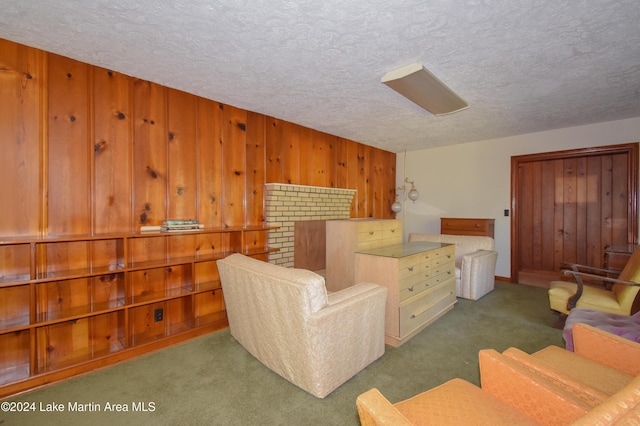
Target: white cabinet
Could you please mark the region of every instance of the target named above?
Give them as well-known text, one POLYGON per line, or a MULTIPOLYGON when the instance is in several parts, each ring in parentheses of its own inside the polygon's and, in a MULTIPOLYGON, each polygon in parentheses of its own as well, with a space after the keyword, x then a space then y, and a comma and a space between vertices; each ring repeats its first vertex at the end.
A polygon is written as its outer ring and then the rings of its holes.
POLYGON ((356 282, 371 282, 386 286, 388 290, 385 326, 385 342, 396 347, 404 343, 438 318, 453 308, 456 302, 455 287, 455 246, 450 244, 427 242, 414 242, 372 249, 357 251, 356 256, 356 282))

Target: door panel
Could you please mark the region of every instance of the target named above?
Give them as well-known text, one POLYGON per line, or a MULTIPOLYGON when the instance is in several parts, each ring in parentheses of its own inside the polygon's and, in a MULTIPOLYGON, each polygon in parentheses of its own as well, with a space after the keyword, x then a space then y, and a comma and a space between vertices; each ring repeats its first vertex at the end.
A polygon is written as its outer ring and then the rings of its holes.
POLYGON ((514 208, 512 228, 512 281, 537 285, 548 285, 548 280, 558 278, 562 262, 571 262, 602 267, 605 246, 624 246, 628 243, 637 241, 637 209, 638 143, 607 147, 512 157, 512 204, 514 208))

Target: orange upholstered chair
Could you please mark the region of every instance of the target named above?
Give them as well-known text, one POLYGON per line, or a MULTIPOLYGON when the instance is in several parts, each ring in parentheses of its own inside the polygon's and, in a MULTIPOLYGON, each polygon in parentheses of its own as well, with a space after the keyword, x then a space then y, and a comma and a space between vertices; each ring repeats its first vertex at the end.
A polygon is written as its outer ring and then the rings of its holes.
POLYGON ((540 424, 544 425, 593 424, 626 424, 630 421, 640 422, 640 345, 583 324, 575 324, 576 353, 559 348, 530 355, 512 348, 502 354, 492 349, 482 350, 479 354, 480 372, 482 388, 460 379, 455 379, 408 399, 394 404, 387 400, 378 389, 372 389, 358 396, 356 403, 362 425, 461 425, 540 424))
MULTIPOLYGON (((565 270, 564 274, 573 276, 576 282, 558 281, 551 282, 548 293, 550 308, 555 311, 568 315, 571 309, 576 307, 600 310, 617 314, 630 315, 634 301, 640 290, 640 247, 637 247, 616 279, 581 271, 579 265, 573 265, 571 270, 565 270), (583 278, 587 278, 613 284, 611 290, 594 286, 584 285, 583 278)), ((589 268, 593 271, 598 268, 589 268)))
POLYGON ((482 389, 461 379, 453 379, 442 385, 403 401, 393 404, 389 401, 375 388, 358 396, 356 403, 362 426, 465 425, 596 425, 637 424, 640 420, 640 375, 621 390, 595 407, 581 395, 573 393, 571 388, 564 388, 545 376, 536 376, 521 364, 493 350, 482 350, 480 355, 482 382, 482 389))
POLYGON ((602 402, 629 384, 634 378, 640 374, 640 344, 628 340, 585 324, 576 323, 574 333, 578 348, 574 352, 555 346, 550 346, 532 354, 528 354, 516 348, 510 348, 504 351, 503 355, 517 361, 539 373, 546 375, 564 386, 571 387, 577 391, 582 393, 597 404, 602 402))

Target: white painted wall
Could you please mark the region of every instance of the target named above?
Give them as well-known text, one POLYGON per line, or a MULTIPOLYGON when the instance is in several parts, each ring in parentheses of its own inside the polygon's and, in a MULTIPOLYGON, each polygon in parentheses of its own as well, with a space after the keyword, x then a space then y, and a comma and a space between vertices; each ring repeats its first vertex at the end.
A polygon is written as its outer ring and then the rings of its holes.
POLYGON ((440 233, 440 217, 495 218, 495 235, 496 249, 499 253, 496 271, 497 276, 510 277, 510 217, 504 217, 504 209, 510 209, 511 198, 510 178, 511 156, 596 146, 600 146, 640 141, 640 117, 622 120, 523 135, 409 152, 397 154, 397 186, 402 186, 404 177, 414 181, 420 196, 416 203, 405 200, 403 211, 396 216, 404 221, 405 236, 412 232, 440 233))

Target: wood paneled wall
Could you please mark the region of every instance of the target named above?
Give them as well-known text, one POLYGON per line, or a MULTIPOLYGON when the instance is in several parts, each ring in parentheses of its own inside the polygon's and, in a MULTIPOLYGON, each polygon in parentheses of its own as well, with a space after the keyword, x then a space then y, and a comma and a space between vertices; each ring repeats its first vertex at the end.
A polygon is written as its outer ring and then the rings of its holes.
POLYGON ((0 175, 3 187, 0 197, 0 236, 103 233, 137 231, 141 225, 158 224, 165 218, 195 218, 208 227, 260 225, 264 222, 263 183, 281 183, 358 189, 352 208, 352 217, 391 218, 395 183, 395 154, 274 118, 251 112, 5 40, 0 40, 0 96, 3 104, 0 119, 0 140, 2 144, 0 175))

